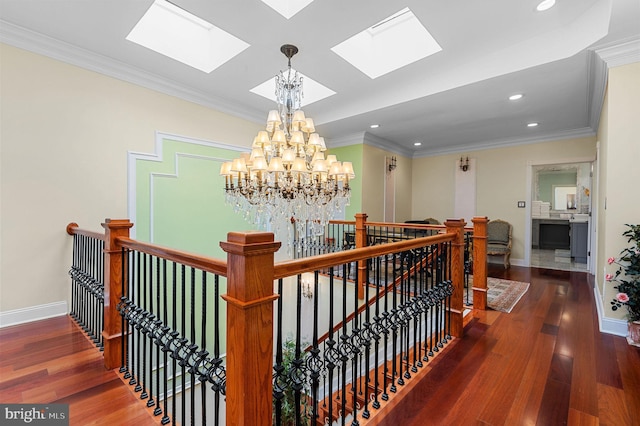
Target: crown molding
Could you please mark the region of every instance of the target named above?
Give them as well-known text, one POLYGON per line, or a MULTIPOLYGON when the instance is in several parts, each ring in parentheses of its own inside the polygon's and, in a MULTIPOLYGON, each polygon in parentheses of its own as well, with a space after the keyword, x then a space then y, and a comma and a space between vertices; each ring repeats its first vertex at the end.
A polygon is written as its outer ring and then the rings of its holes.
POLYGON ((589 119, 589 125, 596 133, 599 127, 599 123, 603 105, 607 82, 608 74, 608 69, 604 60, 593 51, 588 51, 588 96, 589 102, 587 106, 589 119))
POLYGON ((429 157, 463 152, 476 151, 522 145, 569 139, 588 137, 595 136, 596 132, 590 127, 582 128, 546 134, 523 138, 505 139, 492 141, 476 142, 469 144, 440 148, 427 149, 414 153, 413 158, 429 157))
POLYGON ((326 138, 327 140, 326 142, 328 147, 341 147, 355 145, 364 143, 365 132, 358 132, 334 138, 326 138))
POLYGON ((364 132, 364 144, 376 147, 385 151, 396 154, 404 156, 410 158, 414 155, 414 151, 409 149, 404 148, 387 139, 377 136, 368 132, 364 132))
POLYGON ((239 108, 224 100, 176 83, 168 79, 126 64, 116 60, 24 28, 0 19, 0 42, 57 60, 146 88, 175 97, 257 123, 262 123, 263 119, 262 114, 256 111, 239 108))
POLYGON ((626 65, 637 62, 640 62, 640 38, 632 38, 621 43, 617 43, 612 45, 607 45, 594 49, 596 54, 605 62, 608 68, 611 68, 626 65))

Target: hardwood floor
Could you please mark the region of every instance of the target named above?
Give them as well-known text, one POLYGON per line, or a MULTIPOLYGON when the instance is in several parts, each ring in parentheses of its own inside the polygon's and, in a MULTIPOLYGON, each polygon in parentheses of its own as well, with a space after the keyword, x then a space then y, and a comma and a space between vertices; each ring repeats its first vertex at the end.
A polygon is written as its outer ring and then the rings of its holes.
POLYGON ((160 421, 153 418, 144 405, 128 388, 114 371, 105 370, 102 354, 88 339, 70 317, 64 316, 51 319, 0 329, 0 403, 6 403, 69 404, 70 425, 119 425, 124 424, 157 425, 160 421))
MULTIPOLYGON (((530 289, 510 314, 493 311, 478 312, 465 329, 465 337, 454 341, 449 348, 434 360, 424 377, 416 379, 413 390, 384 419, 372 421, 367 425, 562 425, 640 425, 640 348, 628 346, 625 338, 599 333, 593 298, 592 284, 586 273, 512 267, 506 271, 501 266, 489 269, 489 276, 531 282, 530 289)), ((158 425, 159 418, 153 418, 143 404, 113 371, 106 371, 102 364, 102 355, 67 316, 0 329, 0 403, 70 403, 70 425, 105 424, 158 425)))
POLYGON ((382 420, 370 424, 387 425, 560 425, 640 425, 640 348, 629 346, 625 338, 599 333, 593 297, 593 284, 586 273, 512 267, 508 270, 490 267, 490 276, 532 283, 529 290, 510 314, 491 311, 477 313, 465 330, 465 337, 454 342, 448 350, 435 360, 427 374, 419 380, 412 392, 382 420))

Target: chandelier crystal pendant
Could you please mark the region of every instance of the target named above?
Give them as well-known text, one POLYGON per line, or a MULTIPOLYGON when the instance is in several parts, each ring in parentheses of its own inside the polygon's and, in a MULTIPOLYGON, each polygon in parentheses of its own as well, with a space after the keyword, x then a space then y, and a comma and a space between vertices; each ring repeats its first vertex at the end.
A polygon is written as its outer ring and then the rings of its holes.
POLYGON ((243 214, 246 220, 262 228, 293 221, 304 236, 307 229, 315 236, 324 232, 325 225, 348 205, 350 197, 349 181, 355 178, 352 162, 339 162, 335 155, 324 155, 327 149, 324 140, 315 130, 313 119, 305 116, 301 108, 303 93, 302 77, 291 69, 291 59, 298 51, 297 47, 286 44, 279 49, 288 59, 287 71, 281 71, 275 78, 277 110, 269 111, 265 130, 259 132, 254 139, 250 153, 244 153, 232 161, 223 163, 219 174, 225 177, 225 201, 234 207, 234 211, 243 214))

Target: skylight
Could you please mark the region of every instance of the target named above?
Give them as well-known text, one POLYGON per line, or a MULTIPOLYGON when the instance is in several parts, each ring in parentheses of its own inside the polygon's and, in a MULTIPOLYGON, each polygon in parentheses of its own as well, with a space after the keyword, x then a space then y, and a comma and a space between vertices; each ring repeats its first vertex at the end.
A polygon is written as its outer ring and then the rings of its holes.
POLYGON ((212 71, 246 49, 249 45, 243 41, 200 18, 164 0, 155 0, 151 6, 131 31, 126 39, 166 56, 207 73, 212 71))
POLYGON ((330 49, 368 76, 373 79, 398 69, 443 50, 439 44, 417 18, 409 8, 405 8, 337 45, 330 49))
POLYGON ((266 4, 273 9, 279 13, 287 19, 289 19, 313 1, 314 0, 261 0, 266 4))
MULTIPOLYGON (((303 90, 304 96, 302 100, 302 105, 303 107, 335 94, 335 92, 301 73, 298 74, 303 78, 303 90)), ((275 92, 275 77, 274 77, 257 86, 250 90, 253 93, 257 94, 275 102, 276 101, 275 92)), ((291 68, 291 72, 296 73, 295 69, 291 68)))

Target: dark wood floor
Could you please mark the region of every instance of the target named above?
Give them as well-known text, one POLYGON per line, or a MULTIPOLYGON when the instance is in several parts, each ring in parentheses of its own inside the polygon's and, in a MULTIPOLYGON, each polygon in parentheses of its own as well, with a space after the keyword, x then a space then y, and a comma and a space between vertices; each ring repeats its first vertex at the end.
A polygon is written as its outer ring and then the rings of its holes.
POLYGON ((56 318, 0 329, 0 402, 5 403, 69 404, 70 425, 158 425, 159 421, 154 420, 144 404, 131 392, 114 371, 105 370, 102 355, 68 316, 56 318))
MULTIPOLYGON (((593 299, 592 285, 586 274, 513 267, 506 271, 499 267, 489 270, 491 276, 530 282, 530 289, 510 314, 491 311, 475 313, 475 318, 467 325, 465 337, 454 341, 448 349, 433 361, 427 373, 413 384, 414 390, 383 420, 368 423, 383 425, 574 425, 640 425, 640 348, 628 346, 624 338, 599 333, 593 299)), ((101 355, 67 316, 53 319, 0 329, 0 403, 70 403, 71 425, 104 424, 157 424, 144 406, 113 371, 104 371, 101 355)))
POLYGON ((382 426, 443 425, 640 425, 640 348, 629 346, 625 338, 599 333, 593 293, 593 285, 586 273, 512 267, 506 271, 500 267, 490 267, 489 276, 531 282, 531 287, 510 314, 494 312, 475 313, 475 318, 467 325, 464 338, 456 340, 448 350, 436 359, 426 375, 419 379, 411 393, 383 420, 375 423, 382 426))

